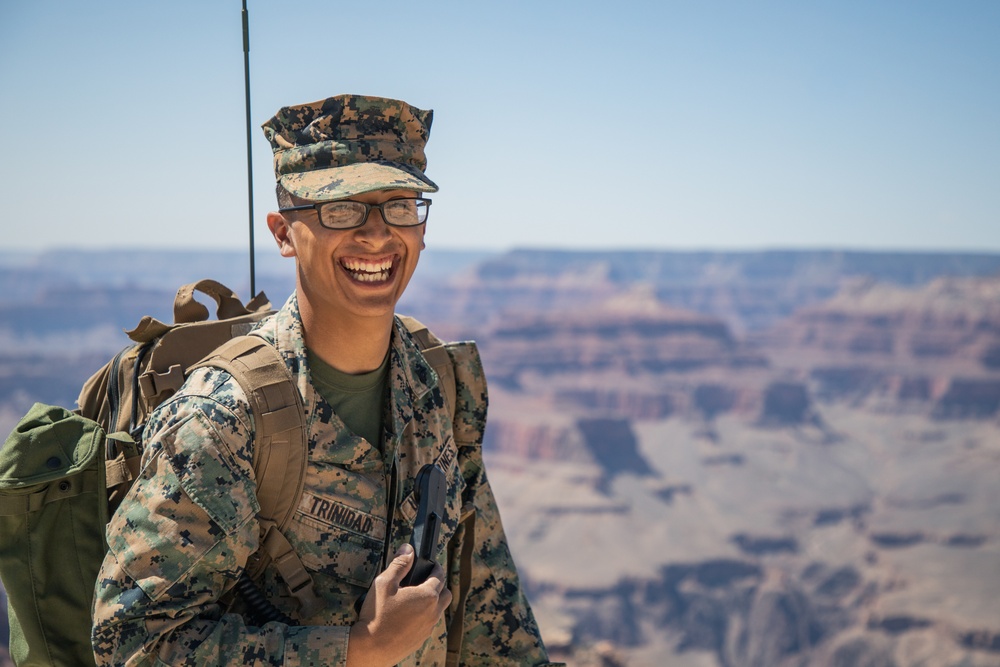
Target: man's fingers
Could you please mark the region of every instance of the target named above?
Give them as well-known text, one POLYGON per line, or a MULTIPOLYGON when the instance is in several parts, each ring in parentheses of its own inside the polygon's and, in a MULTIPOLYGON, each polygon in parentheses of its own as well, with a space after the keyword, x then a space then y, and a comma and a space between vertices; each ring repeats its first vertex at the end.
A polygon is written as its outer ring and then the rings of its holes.
POLYGON ((451 592, 447 587, 441 593, 438 599, 437 613, 439 617, 451 604, 453 596, 451 592))
POLYGON ((391 581, 398 585, 410 570, 414 560, 413 548, 410 544, 405 543, 398 549, 394 558, 388 565, 385 571, 391 581))
POLYGON ((438 595, 448 588, 445 579, 444 571, 440 564, 436 563, 425 581, 419 585, 430 588, 438 595))
POLYGON ((453 597, 451 592, 447 585, 444 571, 440 564, 436 563, 425 581, 420 584, 417 588, 423 589, 434 596, 436 598, 435 613, 435 618, 441 615, 450 605, 453 597))

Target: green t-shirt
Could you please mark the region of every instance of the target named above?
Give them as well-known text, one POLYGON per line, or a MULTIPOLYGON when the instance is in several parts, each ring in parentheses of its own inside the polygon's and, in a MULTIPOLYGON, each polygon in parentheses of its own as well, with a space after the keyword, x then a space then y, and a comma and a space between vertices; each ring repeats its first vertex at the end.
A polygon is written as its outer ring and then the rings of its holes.
POLYGON ((344 373, 332 367, 310 351, 306 351, 313 384, 320 395, 330 404, 337 415, 352 432, 362 437, 377 448, 381 446, 382 420, 389 363, 388 351, 379 369, 367 373, 354 375, 344 373))

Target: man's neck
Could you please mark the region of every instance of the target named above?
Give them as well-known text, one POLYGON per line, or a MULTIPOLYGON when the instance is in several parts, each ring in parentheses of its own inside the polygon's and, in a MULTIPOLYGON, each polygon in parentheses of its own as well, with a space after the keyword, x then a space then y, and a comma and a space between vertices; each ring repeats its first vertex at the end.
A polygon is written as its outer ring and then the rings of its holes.
POLYGON ((380 367, 390 344, 393 326, 393 316, 379 317, 362 317, 320 316, 307 306, 300 309, 306 345, 310 351, 338 371, 349 374, 356 374, 370 372, 380 367))

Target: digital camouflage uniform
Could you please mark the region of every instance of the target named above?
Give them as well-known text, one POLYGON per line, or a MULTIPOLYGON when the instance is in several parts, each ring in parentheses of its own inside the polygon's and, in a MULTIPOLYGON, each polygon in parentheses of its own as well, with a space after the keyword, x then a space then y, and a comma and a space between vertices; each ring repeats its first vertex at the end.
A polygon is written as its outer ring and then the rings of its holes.
POLYGON ((257 502, 252 464, 253 420, 245 395, 229 373, 208 367, 195 371, 180 392, 157 409, 148 423, 141 474, 107 528, 109 547, 96 587, 93 641, 98 665, 336 665, 345 663, 350 625, 358 619, 354 604, 384 567, 385 541, 390 554, 410 540, 416 507, 413 494, 415 476, 423 464, 437 462, 448 476, 446 515, 441 529, 439 558, 455 598, 429 640, 401 665, 445 665, 447 625, 455 614, 465 614, 461 665, 549 665, 508 549, 494 498, 482 466, 481 445, 486 413, 486 384, 474 344, 449 346, 456 374, 457 403, 454 427, 435 376, 410 334, 397 318, 390 348, 389 395, 383 425, 383 447, 376 447, 349 431, 311 384, 296 297, 292 296, 282 309, 264 321, 256 333, 276 346, 292 373, 304 402, 309 454, 305 488, 297 512, 285 532, 311 575, 327 607, 313 618, 300 619, 279 578, 269 568, 260 584, 267 597, 301 625, 270 622, 261 627, 248 626, 236 613, 226 613, 219 601, 234 584, 258 542, 257 502), (461 540, 474 532, 471 584, 464 610, 457 609, 461 540), (395 501, 387 504, 390 470, 397 466, 399 489, 395 501), (473 532, 458 519, 475 511, 473 532))

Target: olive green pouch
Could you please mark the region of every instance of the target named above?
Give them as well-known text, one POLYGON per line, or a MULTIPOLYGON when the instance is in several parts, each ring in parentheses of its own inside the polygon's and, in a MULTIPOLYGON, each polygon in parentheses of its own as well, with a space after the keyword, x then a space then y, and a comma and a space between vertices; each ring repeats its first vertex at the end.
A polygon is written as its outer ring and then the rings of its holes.
MULTIPOLYGON (((90 636, 94 584, 106 550, 104 532, 108 517, 104 456, 107 437, 99 424, 63 408, 36 403, 12 431, 0 450, 0 578, 7 593, 10 628, 10 654, 17 665, 94 665, 90 636)), ((111 438, 128 438, 127 434, 115 434, 111 438)))

